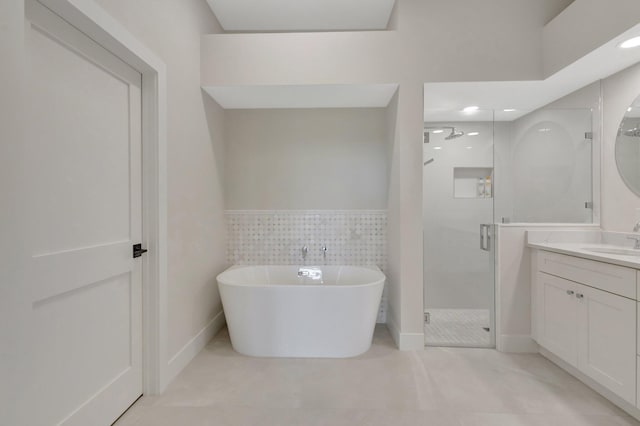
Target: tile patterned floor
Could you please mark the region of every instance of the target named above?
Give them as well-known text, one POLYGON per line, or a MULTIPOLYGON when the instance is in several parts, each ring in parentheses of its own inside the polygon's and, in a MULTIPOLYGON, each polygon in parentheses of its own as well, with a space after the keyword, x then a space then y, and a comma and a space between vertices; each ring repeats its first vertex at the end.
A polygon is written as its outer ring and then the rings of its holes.
POLYGON ((419 351, 398 352, 385 326, 378 326, 371 350, 355 359, 277 359, 246 357, 233 352, 226 329, 220 332, 174 381, 163 395, 156 397, 143 397, 117 422, 116 426, 285 426, 289 425, 312 426, 404 425, 459 426, 619 426, 640 425, 593 391, 539 355, 527 354, 505 354, 489 349, 429 348, 419 351))
POLYGON ((430 315, 430 322, 424 324, 425 340, 426 346, 452 346, 475 347, 488 347, 492 346, 491 337, 491 333, 485 329, 490 327, 490 314, 489 310, 476 309, 427 309, 430 315))

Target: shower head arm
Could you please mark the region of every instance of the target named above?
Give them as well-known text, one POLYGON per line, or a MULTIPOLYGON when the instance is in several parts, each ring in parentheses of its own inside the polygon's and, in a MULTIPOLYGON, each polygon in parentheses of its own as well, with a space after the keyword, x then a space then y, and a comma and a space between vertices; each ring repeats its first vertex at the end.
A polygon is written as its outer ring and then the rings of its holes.
POLYGON ((456 132, 456 128, 452 126, 428 126, 423 128, 423 143, 430 143, 430 130, 439 130, 450 129, 451 133, 444 139, 448 141, 465 135, 465 132, 461 130, 456 132))

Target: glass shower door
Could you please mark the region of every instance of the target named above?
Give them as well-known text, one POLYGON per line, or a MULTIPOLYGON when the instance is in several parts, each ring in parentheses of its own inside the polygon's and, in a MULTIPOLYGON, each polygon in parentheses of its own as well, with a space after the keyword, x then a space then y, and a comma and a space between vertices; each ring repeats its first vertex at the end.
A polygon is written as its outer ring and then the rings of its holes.
POLYGON ((492 112, 478 113, 485 117, 484 121, 425 123, 424 165, 423 180, 423 210, 425 345, 434 346, 495 347, 494 306, 494 256, 495 252, 493 219, 494 215, 494 125, 492 112))

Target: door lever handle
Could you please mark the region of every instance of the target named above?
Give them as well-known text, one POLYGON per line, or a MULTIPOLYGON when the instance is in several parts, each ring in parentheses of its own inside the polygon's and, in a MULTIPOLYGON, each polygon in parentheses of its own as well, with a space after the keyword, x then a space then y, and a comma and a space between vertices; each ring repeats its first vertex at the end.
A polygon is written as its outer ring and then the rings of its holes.
POLYGON ((140 244, 134 244, 133 247, 133 258, 137 258, 143 256, 141 255, 145 253, 149 250, 145 249, 142 249, 142 245, 140 244))

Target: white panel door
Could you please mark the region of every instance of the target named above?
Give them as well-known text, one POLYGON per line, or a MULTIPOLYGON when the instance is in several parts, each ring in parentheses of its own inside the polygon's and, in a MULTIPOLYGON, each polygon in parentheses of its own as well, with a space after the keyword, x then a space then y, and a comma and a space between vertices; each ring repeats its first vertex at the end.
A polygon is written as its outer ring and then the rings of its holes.
POLYGON ((576 292, 578 307, 578 321, 580 325, 579 340, 579 369, 592 378, 629 402, 636 404, 636 301, 586 286, 578 285, 576 292))
POLYGON ((30 207, 24 219, 30 232, 25 237, 32 257, 27 276, 32 296, 32 321, 35 358, 34 373, 36 379, 33 393, 34 425, 109 425, 142 394, 141 299, 141 259, 132 259, 132 244, 141 241, 141 75, 39 4, 28 3, 25 42, 28 83, 28 109, 27 142, 30 177, 24 184, 30 207))
POLYGON ((540 272, 537 272, 538 299, 537 311, 538 322, 537 327, 538 343, 545 348, 573 366, 578 367, 578 352, 577 348, 578 334, 576 292, 576 283, 540 272))

